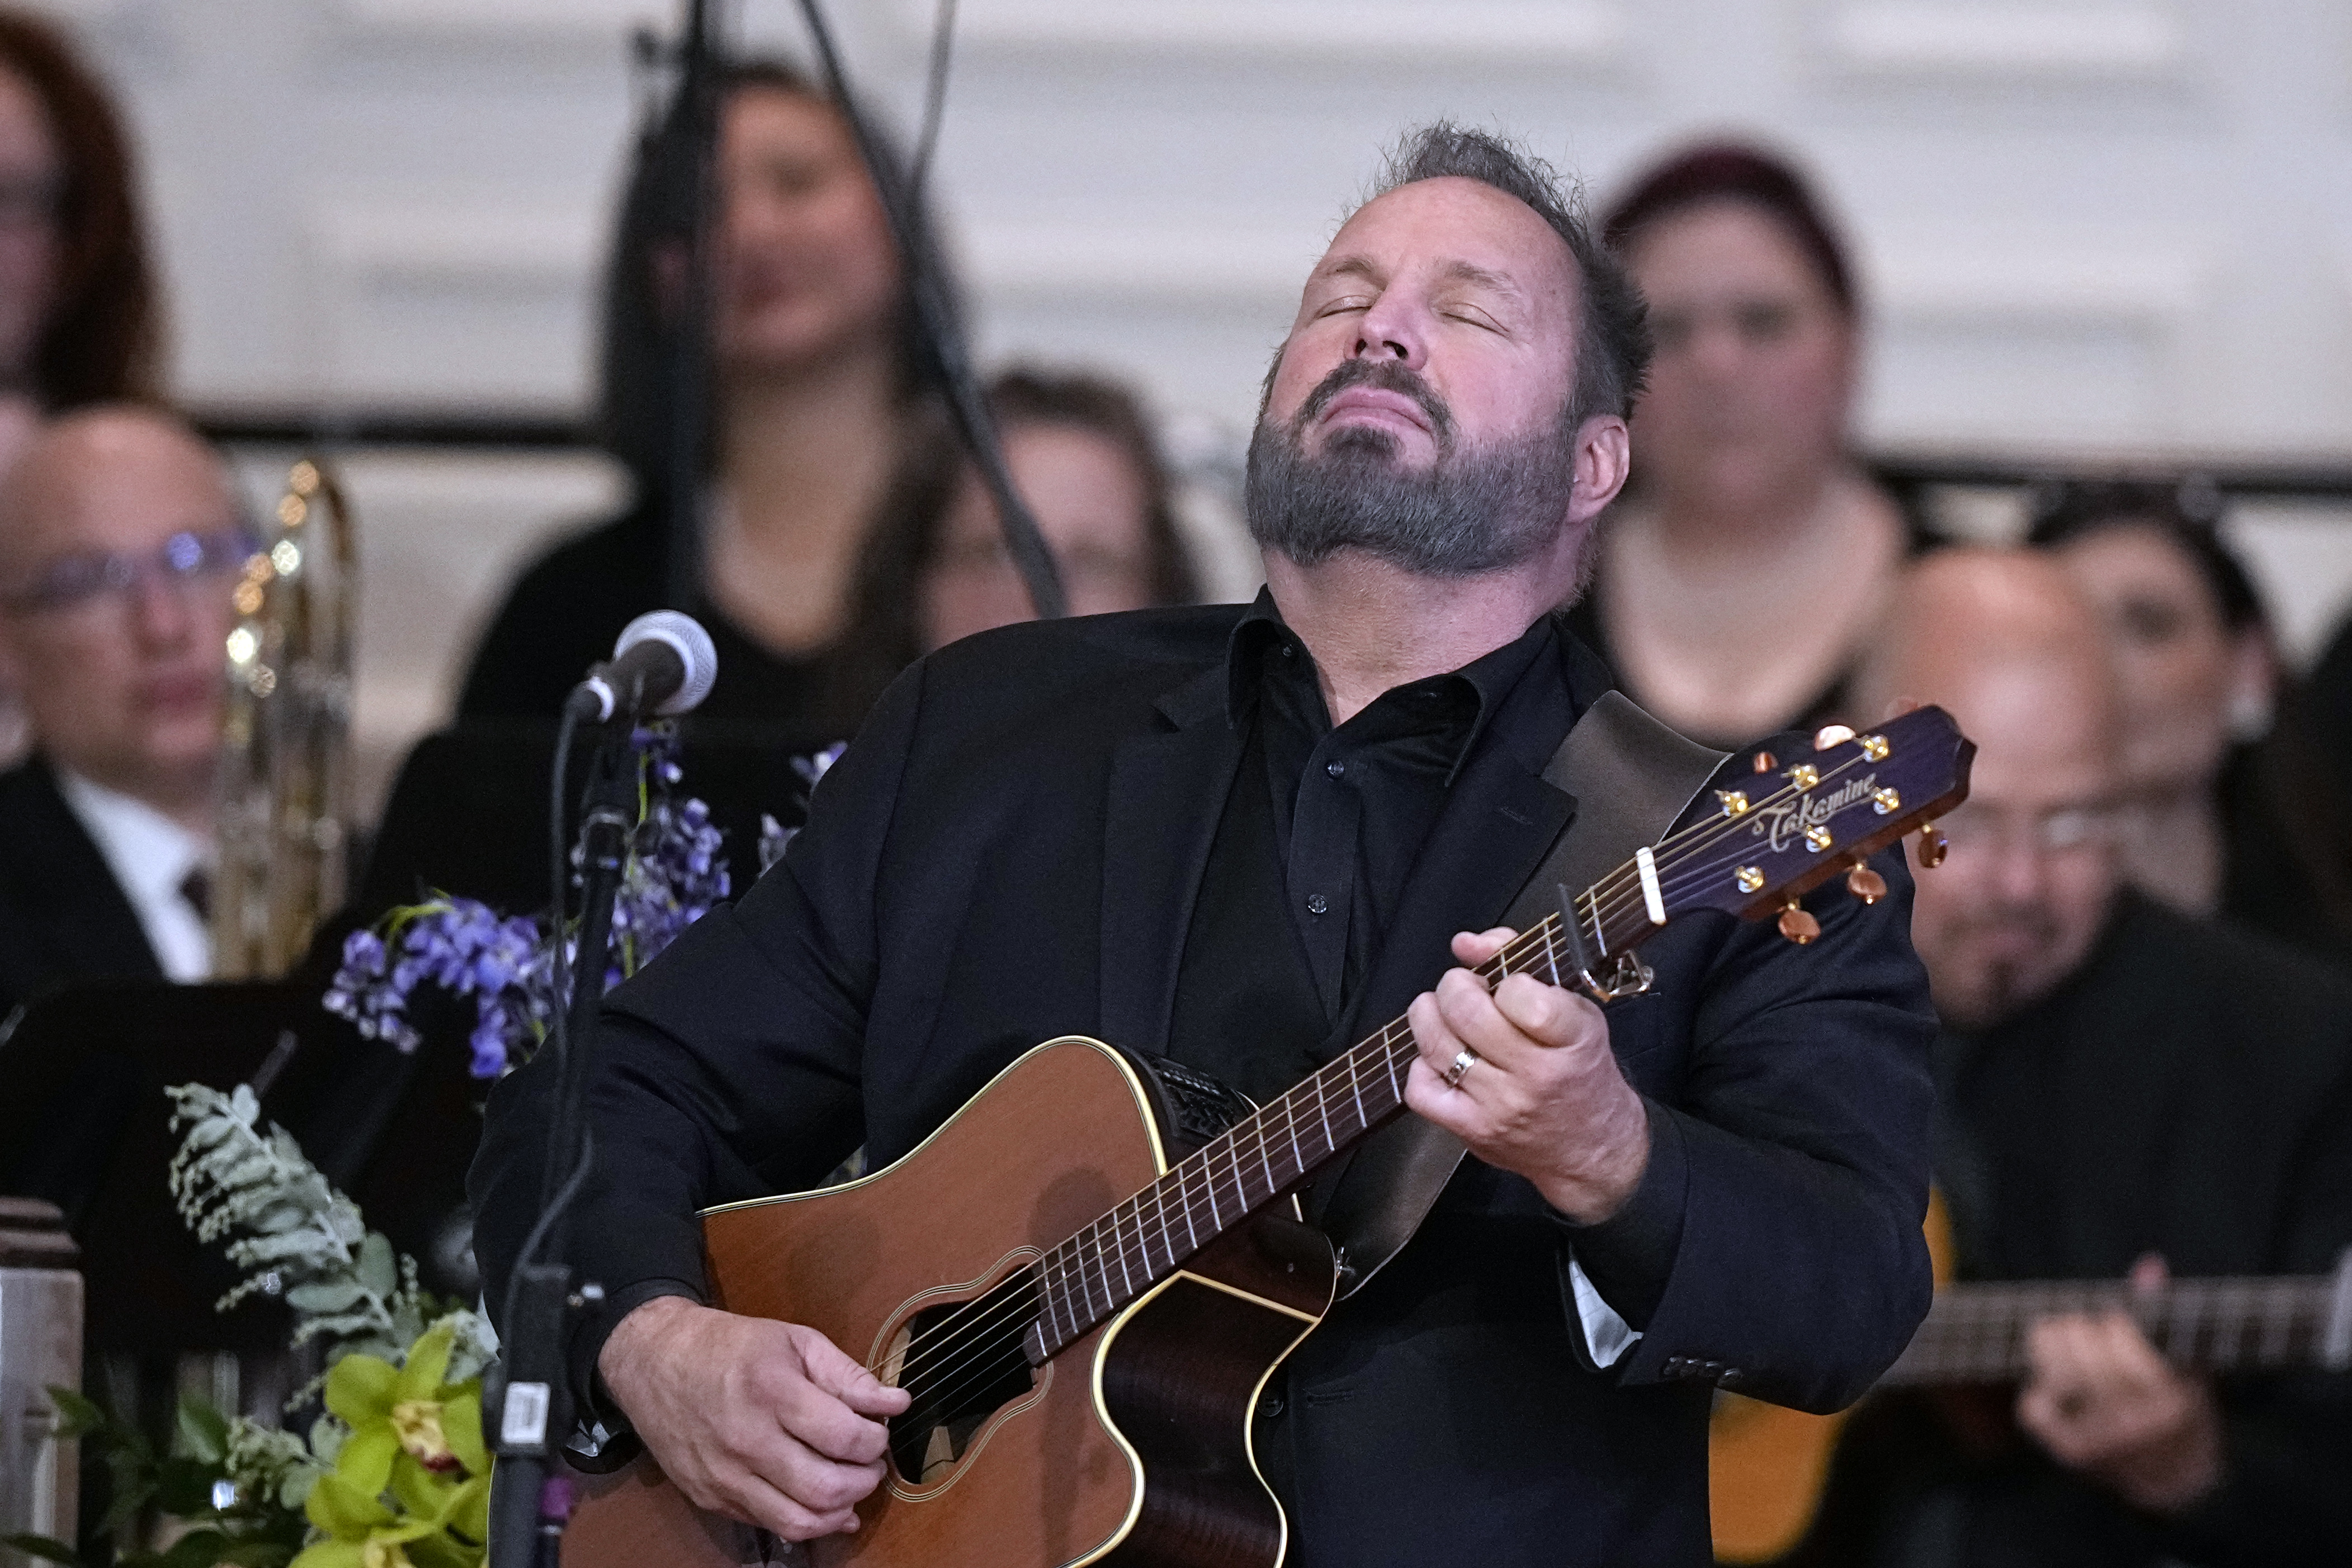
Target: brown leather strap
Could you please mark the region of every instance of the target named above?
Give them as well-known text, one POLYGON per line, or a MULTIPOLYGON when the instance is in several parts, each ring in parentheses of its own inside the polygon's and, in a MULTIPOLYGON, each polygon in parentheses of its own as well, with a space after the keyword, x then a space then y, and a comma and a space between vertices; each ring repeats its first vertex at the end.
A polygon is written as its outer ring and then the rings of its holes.
MULTIPOLYGON (((1728 756, 1690 742, 1612 689, 1597 700, 1571 729, 1543 771, 1544 779, 1575 798, 1575 815, 1544 861, 1512 902, 1503 923, 1523 931, 1557 908, 1559 885, 1580 892, 1666 832, 1728 756)), ((1343 1257, 1341 1296, 1352 1294, 1410 1240, 1466 1152, 1458 1138, 1417 1116, 1406 1115, 1365 1142, 1337 1178, 1317 1217, 1343 1257)))

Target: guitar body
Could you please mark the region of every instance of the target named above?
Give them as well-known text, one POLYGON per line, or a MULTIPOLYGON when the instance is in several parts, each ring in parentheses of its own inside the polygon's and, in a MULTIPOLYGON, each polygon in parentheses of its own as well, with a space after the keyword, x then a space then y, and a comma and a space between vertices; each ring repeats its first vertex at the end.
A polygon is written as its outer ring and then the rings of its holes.
MULTIPOLYGON (((1297 1222, 1265 1215, 1218 1241, 1037 1369, 1020 1359, 1017 1342, 923 1340, 933 1325, 1158 1178, 1180 1153, 1140 1066, 1098 1042, 1072 1036, 1029 1051, 915 1151, 885 1171, 837 1188, 730 1205, 704 1216, 713 1302, 730 1311, 808 1324, 891 1382, 926 1363, 975 1370, 940 1382, 966 1401, 924 1432, 896 1428, 887 1477, 860 1510, 860 1531, 812 1544, 809 1562, 875 1568, 1024 1568, 1100 1563, 1141 1568, 1273 1567, 1283 1559, 1287 1525, 1248 1451, 1249 1420, 1265 1379, 1328 1309, 1336 1279, 1328 1243, 1297 1222)), ((582 1500, 564 1540, 564 1568, 620 1568, 652 1563, 705 1568, 797 1561, 773 1536, 694 1509, 646 1458, 613 1477, 581 1479, 582 1500)), ((958 1321, 990 1321, 986 1302, 958 1321)))
MULTIPOLYGON (((1803 1542, 1819 1514, 1831 1464, 1850 1410, 1820 1415, 1727 1394, 1717 1394, 1709 1428, 1709 1482, 1713 1552, 1719 1563, 1767 1563, 1788 1554, 1803 1542)), ((1950 1284, 1956 1272, 1956 1249, 1948 1214, 1939 1192, 1932 1192, 1924 1227, 1937 1288, 1950 1284)))

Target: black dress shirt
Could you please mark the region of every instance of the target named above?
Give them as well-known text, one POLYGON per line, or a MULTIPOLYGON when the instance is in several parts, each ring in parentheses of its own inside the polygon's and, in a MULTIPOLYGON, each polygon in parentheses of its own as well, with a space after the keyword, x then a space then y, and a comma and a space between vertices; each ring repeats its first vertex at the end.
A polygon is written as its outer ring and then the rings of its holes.
POLYGON ((1444 804, 1447 786, 1491 716, 1523 678, 1562 684, 1556 631, 1547 616, 1515 640, 1456 671, 1389 690, 1336 729, 1329 720, 1312 657, 1263 594, 1232 635, 1228 722, 1246 732, 1244 755, 1211 850, 1181 963, 1171 1044, 1176 1055, 1263 1103, 1353 1042, 1351 1007, 1391 922, 1415 858, 1444 804))
MULTIPOLYGON (((1375 967, 1417 858, 1462 766, 1506 711, 1526 727, 1545 715, 1580 711, 1568 688, 1557 623, 1546 616, 1515 640, 1452 672, 1391 689, 1338 727, 1331 723, 1312 656, 1264 593, 1234 627, 1228 651, 1226 721, 1245 735, 1243 758, 1210 850, 1180 963, 1170 1037, 1170 1053, 1264 1104, 1388 1020, 1359 1016, 1361 980, 1375 967), (1541 683, 1543 701, 1507 703, 1523 682, 1541 683)), ((1679 1234, 1680 1146, 1664 1145, 1635 1196, 1607 1223, 1581 1227, 1561 1217, 1588 1278, 1619 1315, 1639 1328, 1661 1292, 1679 1234)))

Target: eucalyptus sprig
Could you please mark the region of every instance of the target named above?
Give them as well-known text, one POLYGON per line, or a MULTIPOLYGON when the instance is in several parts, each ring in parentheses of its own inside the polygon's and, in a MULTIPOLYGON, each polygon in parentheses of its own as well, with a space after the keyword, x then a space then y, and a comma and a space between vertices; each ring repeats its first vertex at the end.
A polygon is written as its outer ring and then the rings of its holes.
POLYGON ((168 1174, 179 1212, 201 1242, 221 1242, 231 1263, 251 1271, 217 1303, 225 1310, 254 1294, 280 1295, 298 1316, 292 1344, 323 1341, 329 1361, 354 1352, 395 1361, 437 1321, 452 1323, 454 1377, 470 1377, 491 1359, 496 1348, 487 1325, 477 1314, 444 1302, 420 1286, 413 1260, 397 1255, 383 1234, 368 1230, 356 1205, 330 1184, 281 1127, 258 1130, 259 1102, 246 1085, 227 1093, 197 1083, 170 1087, 173 1127, 185 1130, 168 1174))

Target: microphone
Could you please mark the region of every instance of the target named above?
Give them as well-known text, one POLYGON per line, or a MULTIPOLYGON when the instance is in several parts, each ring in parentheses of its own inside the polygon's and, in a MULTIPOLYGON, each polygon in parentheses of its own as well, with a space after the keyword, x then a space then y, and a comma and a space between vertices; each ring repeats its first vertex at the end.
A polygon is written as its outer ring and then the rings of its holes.
POLYGON ((717 663, 714 645, 707 630, 690 616, 673 610, 657 610, 640 616, 627 624, 615 642, 613 659, 595 666, 567 698, 566 710, 586 722, 604 722, 622 716, 633 722, 646 716, 674 716, 691 710, 708 697, 716 681, 717 663))

